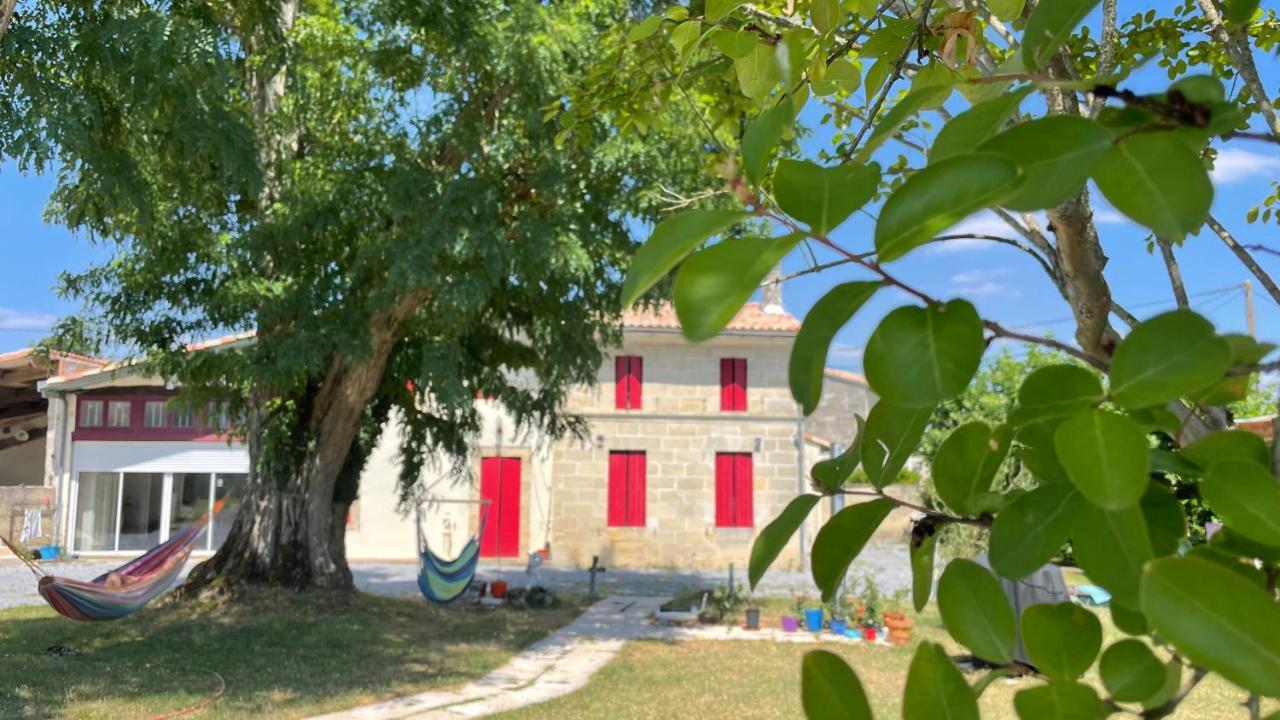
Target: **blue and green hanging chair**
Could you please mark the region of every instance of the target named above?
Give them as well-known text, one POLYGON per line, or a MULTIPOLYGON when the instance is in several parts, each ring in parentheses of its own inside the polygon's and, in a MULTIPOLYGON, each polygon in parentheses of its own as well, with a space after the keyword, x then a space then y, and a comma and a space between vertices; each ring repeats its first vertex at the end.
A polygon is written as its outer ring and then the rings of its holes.
POLYGON ((488 501, 483 501, 478 531, 468 541, 454 560, 444 559, 432 552, 422 531, 420 514, 418 518, 417 527, 420 550, 420 571, 418 577, 418 586, 424 597, 435 604, 448 604, 464 594, 474 578, 480 555, 480 540, 484 532, 489 506, 488 501))

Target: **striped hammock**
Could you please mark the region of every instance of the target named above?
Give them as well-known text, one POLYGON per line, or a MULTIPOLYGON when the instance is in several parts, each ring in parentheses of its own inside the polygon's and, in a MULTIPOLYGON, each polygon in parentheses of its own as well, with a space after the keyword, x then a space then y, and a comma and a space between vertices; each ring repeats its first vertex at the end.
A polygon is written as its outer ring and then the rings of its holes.
MULTIPOLYGON (((134 613, 170 588, 181 571, 208 522, 207 514, 168 540, 115 570, 87 582, 45 574, 42 568, 22 555, 7 538, 0 536, 0 540, 25 562, 38 578, 38 592, 55 611, 67 618, 79 621, 105 621, 119 619, 134 613)), ((215 505, 214 512, 221 508, 222 500, 215 505)))
POLYGON ((448 604, 464 594, 474 578, 480 555, 480 539, 483 534, 489 506, 485 504, 481 517, 477 534, 470 539, 456 558, 449 560, 442 558, 431 551, 421 530, 420 519, 418 526, 419 539, 422 550, 420 554, 420 570, 418 578, 418 586, 425 598, 436 604, 448 604))

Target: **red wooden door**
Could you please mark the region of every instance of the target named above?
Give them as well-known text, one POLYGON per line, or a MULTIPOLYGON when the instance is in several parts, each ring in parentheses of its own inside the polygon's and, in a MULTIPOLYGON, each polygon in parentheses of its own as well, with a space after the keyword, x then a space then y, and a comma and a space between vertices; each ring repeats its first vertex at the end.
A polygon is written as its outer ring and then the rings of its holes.
POLYGON ((481 498, 488 501, 488 515, 481 539, 481 557, 519 557, 520 523, 521 463, 519 458, 501 457, 483 457, 481 469, 481 498))

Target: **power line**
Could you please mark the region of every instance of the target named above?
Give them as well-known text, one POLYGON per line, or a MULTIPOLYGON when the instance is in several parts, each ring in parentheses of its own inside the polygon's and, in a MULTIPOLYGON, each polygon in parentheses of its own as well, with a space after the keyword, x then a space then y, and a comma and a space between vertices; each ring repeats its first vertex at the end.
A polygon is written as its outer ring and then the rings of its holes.
MULTIPOLYGON (((1014 330, 1055 325, 1071 322, 1075 322, 1076 318, 1071 316, 1049 320, 1011 325, 1008 328, 1014 330)), ((1201 299, 1221 295, 1225 293, 1240 292, 1242 287, 1239 284, 1191 294, 1187 297, 1201 299)), ((1166 298, 1125 306, 1129 310, 1146 309, 1163 306, 1168 307, 1176 306, 1176 302, 1166 298)))

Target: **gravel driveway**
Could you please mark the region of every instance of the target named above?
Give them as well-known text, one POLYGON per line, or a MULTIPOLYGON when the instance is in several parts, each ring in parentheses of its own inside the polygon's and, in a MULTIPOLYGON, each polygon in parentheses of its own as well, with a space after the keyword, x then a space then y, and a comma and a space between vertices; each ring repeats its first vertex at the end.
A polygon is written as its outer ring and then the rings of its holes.
MULTIPOLYGON (((727 572, 610 569, 598 576, 597 592, 602 595, 625 595, 652 596, 669 595, 690 587, 713 587, 727 584, 727 572)), ((872 576, 882 591, 888 593, 910 586, 911 578, 906 544, 893 542, 871 542, 863 551, 850 570, 851 577, 872 576)), ((353 563, 352 568, 356 586, 366 592, 389 596, 411 596, 417 594, 416 579, 417 566, 411 563, 353 563)), ((32 574, 17 560, 0 560, 0 609, 41 603, 32 574)), ((798 592, 817 595, 810 575, 800 572, 770 571, 755 594, 788 596, 798 592)), ((543 582, 554 590, 585 593, 589 580, 587 570, 544 567, 542 573, 543 582)), ((46 566, 53 574, 84 580, 95 578, 115 566, 120 562, 95 560, 50 564, 46 566)), ((523 567, 500 567, 482 564, 478 575, 485 580, 504 579, 516 586, 525 584, 523 567)), ((736 580, 739 587, 744 587, 746 567, 737 569, 736 580)))

